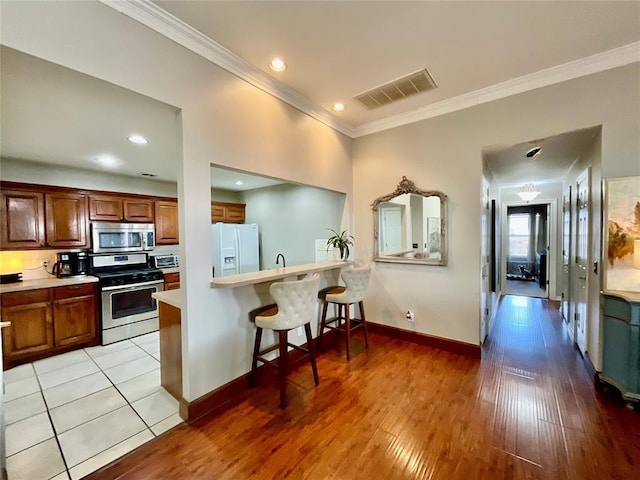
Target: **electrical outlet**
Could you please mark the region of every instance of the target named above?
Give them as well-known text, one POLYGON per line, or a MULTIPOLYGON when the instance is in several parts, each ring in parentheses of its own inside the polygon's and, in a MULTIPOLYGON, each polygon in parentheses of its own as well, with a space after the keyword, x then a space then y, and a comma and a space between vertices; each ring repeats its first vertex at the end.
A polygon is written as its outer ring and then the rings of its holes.
POLYGON ((302 326, 297 328, 297 334, 298 336, 302 336, 303 334, 303 328, 302 326))
POLYGON ((45 260, 44 262, 43 260, 43 264, 42 266, 46 269, 48 268, 49 264, 49 262, 45 260))
POLYGON ((409 310, 408 310, 405 315, 406 320, 413 323, 414 321, 414 313, 409 310))

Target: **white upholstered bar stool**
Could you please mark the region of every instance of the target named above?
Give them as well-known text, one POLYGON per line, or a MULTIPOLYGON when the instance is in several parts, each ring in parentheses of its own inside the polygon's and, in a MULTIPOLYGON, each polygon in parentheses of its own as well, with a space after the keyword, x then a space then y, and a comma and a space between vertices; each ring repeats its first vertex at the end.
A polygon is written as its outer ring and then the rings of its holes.
POLYGON ((270 287, 270 294, 276 302, 276 307, 266 307, 255 316, 256 333, 251 372, 249 378, 249 387, 254 386, 258 361, 279 369, 280 386, 280 407, 284 408, 286 404, 286 381, 288 365, 287 356, 288 346, 301 351, 309 357, 313 372, 315 385, 319 384, 318 375, 311 332, 310 322, 314 315, 317 302, 317 297, 319 286, 319 273, 310 277, 295 281, 275 282, 270 287), (288 343, 287 335, 289 331, 304 325, 307 342, 307 348, 288 343), (279 341, 276 345, 260 350, 263 329, 270 329, 278 332, 279 341), (280 351, 277 361, 264 359, 264 355, 277 349, 280 351))
POLYGON ((354 330, 362 329, 364 333, 365 348, 368 348, 367 329, 363 301, 367 291, 371 273, 371 265, 343 270, 341 275, 346 287, 335 286, 323 289, 320 293, 320 297, 323 301, 323 306, 321 320, 319 328, 317 344, 319 350, 322 337, 325 329, 335 330, 346 333, 346 350, 347 360, 350 360, 350 342, 351 334, 354 330), (350 318, 350 305, 358 303, 360 311, 360 318, 350 318), (337 305, 337 316, 326 319, 329 302, 337 305), (342 319, 345 322, 343 326, 342 319), (329 325, 335 323, 336 325, 329 325))

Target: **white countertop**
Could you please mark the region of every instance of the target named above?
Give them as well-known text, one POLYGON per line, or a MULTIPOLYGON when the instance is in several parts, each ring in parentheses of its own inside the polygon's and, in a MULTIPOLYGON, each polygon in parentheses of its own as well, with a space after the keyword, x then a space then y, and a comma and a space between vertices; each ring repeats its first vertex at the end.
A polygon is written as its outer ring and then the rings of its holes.
POLYGON ((56 276, 50 275, 48 277, 1 285, 0 286, 0 293, 5 293, 29 290, 43 288, 52 288, 73 285, 98 282, 98 278, 93 276, 74 277, 64 278, 57 278, 56 276))
POLYGON ((214 277, 211 282, 211 288, 233 288, 276 280, 292 276, 300 275, 345 267, 352 265, 352 261, 330 261, 328 262, 312 263, 293 266, 235 275, 224 277, 214 277))
POLYGON ((623 291, 617 290, 609 290, 601 292, 606 295, 617 296, 622 298, 630 302, 640 302, 640 292, 623 291))
POLYGON ((182 298, 181 289, 174 289, 170 290, 152 293, 152 297, 157 299, 159 301, 175 307, 181 309, 181 302, 182 298))

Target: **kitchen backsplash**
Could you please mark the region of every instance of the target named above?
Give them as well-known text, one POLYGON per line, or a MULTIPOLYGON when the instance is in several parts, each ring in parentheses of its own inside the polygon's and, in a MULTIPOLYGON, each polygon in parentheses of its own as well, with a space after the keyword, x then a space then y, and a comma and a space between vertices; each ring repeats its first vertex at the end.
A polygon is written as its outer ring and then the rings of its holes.
MULTIPOLYGON (((68 249, 50 250, 27 250, 21 251, 23 266, 23 280, 33 280, 47 277, 52 274, 53 266, 57 259, 57 253, 74 249, 68 249), (43 265, 46 260, 48 266, 45 271, 43 265)), ((151 254, 179 254, 179 245, 170 245, 166 246, 162 245, 155 248, 151 254)))

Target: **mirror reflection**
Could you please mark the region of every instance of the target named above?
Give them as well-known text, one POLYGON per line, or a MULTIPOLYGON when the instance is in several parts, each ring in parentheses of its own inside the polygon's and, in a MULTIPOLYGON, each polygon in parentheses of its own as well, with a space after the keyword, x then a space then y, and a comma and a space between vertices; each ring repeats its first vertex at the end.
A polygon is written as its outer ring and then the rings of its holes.
POLYGON ((439 265, 446 265, 446 220, 445 216, 446 196, 439 191, 422 191, 412 182, 404 177, 393 193, 380 197, 372 204, 374 217, 375 261, 439 265))

